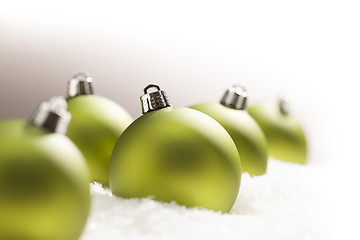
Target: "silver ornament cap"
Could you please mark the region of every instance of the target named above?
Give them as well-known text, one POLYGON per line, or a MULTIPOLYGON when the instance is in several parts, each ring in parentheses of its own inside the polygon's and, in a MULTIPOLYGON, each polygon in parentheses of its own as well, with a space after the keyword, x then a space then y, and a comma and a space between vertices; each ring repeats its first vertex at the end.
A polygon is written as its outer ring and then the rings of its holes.
POLYGON ((238 85, 234 85, 227 89, 220 102, 223 105, 230 108, 240 110, 244 110, 246 109, 247 101, 247 93, 246 89, 242 86, 238 85))
POLYGON ((289 104, 283 99, 279 99, 278 103, 280 112, 284 115, 289 115, 289 104))
POLYGON ((59 97, 54 97, 49 100, 44 102, 39 105, 33 113, 30 118, 30 122, 36 126, 42 128, 46 129, 51 132, 57 133, 66 134, 69 123, 71 119, 71 114, 66 111, 67 107, 66 101, 64 97, 58 96, 59 97))
POLYGON ((94 94, 93 85, 93 80, 89 73, 85 72, 76 72, 69 81, 68 86, 68 97, 74 97, 79 95, 83 95, 94 94))
POLYGON ((144 88, 144 93, 145 94, 140 97, 142 113, 145 114, 145 113, 164 108, 169 107, 171 107, 171 103, 165 91, 161 89, 160 89, 159 85, 151 84, 144 88), (152 92, 148 92, 150 91, 148 90, 153 88, 157 89, 156 90, 152 92))

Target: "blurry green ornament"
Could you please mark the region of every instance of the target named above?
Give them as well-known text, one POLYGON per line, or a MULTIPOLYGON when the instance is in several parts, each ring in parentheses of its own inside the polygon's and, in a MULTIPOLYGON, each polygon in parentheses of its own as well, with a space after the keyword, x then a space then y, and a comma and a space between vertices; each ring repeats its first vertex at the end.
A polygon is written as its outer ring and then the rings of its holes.
POLYGON ((113 193, 124 198, 153 196, 155 199, 167 202, 175 201, 179 204, 189 207, 201 207, 217 211, 228 212, 234 204, 239 191, 241 176, 240 160, 235 145, 226 130, 212 118, 198 111, 187 108, 173 108, 165 92, 156 85, 149 85, 144 90, 144 94, 141 99, 143 114, 128 127, 121 136, 114 149, 110 164, 110 186, 113 193), (156 88, 156 91, 148 93, 150 88, 156 88))
POLYGON ((132 117, 120 106, 116 103, 104 97, 93 94, 92 78, 86 73, 81 72, 74 75, 69 82, 68 96, 68 110, 72 115, 72 121, 70 122, 67 135, 79 148, 86 158, 91 174, 91 181, 97 181, 105 186, 109 186, 109 163, 112 151, 118 138, 129 124, 133 121, 132 117))
POLYGON ((78 239, 85 225, 88 216, 90 204, 89 175, 85 160, 78 149, 64 134, 71 116, 66 110, 66 102, 64 98, 59 97, 41 104, 33 115, 30 122, 22 120, 8 120, 0 123, 0 239, 47 240, 73 240, 78 239))
POLYGON ((242 87, 234 85, 226 91, 220 103, 207 103, 191 106, 191 108, 198 110, 212 117, 224 127, 230 135, 235 143, 240 156, 242 171, 247 172, 251 175, 261 175, 265 173, 267 168, 267 160, 268 156, 266 139, 261 129, 253 118, 247 113, 246 108, 247 94, 246 90, 242 87))
POLYGON ((273 158, 285 161, 303 164, 306 162, 307 148, 306 139, 302 128, 299 122, 294 117, 289 114, 288 107, 284 100, 280 100, 278 104, 274 103, 252 106, 248 108, 249 114, 255 119, 262 129, 266 137, 268 144, 269 153, 273 158))

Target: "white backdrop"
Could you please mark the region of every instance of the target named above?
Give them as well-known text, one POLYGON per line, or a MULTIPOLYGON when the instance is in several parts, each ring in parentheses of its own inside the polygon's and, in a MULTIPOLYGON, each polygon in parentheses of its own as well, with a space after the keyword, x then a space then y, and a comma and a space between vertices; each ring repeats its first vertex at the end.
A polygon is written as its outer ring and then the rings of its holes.
POLYGON ((248 88, 250 103, 275 100, 279 96, 286 96, 291 104, 293 113, 301 120, 308 134, 310 143, 310 158, 312 163, 326 163, 337 158, 353 159, 351 151, 357 149, 359 130, 357 83, 360 75, 359 70, 360 57, 359 8, 355 1, 265 1, 261 0, 245 1, 138 1, 1 1, 0 10, 0 118, 27 117, 38 103, 52 96, 65 94, 67 81, 74 71, 81 70, 90 71, 96 82, 96 92, 112 99, 122 105, 136 118, 140 115, 139 97, 147 83, 157 83, 168 92, 175 106, 186 106, 205 101, 218 101, 226 88, 233 83, 240 83, 248 88))

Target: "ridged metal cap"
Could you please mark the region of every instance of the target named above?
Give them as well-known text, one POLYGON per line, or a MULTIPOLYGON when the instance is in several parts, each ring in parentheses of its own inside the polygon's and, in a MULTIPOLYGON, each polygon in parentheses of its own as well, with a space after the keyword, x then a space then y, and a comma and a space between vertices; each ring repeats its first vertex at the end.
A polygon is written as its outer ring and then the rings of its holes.
POLYGON ((140 97, 142 113, 145 114, 145 113, 164 108, 169 107, 171 107, 171 103, 165 91, 161 89, 160 89, 159 85, 151 84, 144 88, 144 93, 145 94, 140 97), (155 87, 156 91, 152 92, 148 92, 149 88, 150 89, 155 87))
POLYGON ((60 97, 54 97, 49 100, 51 101, 46 101, 40 104, 33 113, 30 118, 31 123, 38 127, 44 128, 51 132, 61 133, 62 134, 66 134, 69 123, 71 119, 71 114, 66 111, 67 107, 66 101, 64 97, 58 96, 60 97))
POLYGON ((93 85, 93 80, 88 72, 78 72, 73 75, 72 79, 69 80, 68 87, 68 97, 74 97, 79 95, 83 95, 94 94, 93 85))
POLYGON ((234 85, 227 89, 220 102, 223 105, 227 107, 239 110, 244 110, 246 109, 247 101, 247 93, 246 89, 242 86, 238 85, 234 85))
POLYGON ((279 103, 279 108, 280 112, 284 115, 289 115, 289 104, 283 99, 279 99, 278 105, 279 103))

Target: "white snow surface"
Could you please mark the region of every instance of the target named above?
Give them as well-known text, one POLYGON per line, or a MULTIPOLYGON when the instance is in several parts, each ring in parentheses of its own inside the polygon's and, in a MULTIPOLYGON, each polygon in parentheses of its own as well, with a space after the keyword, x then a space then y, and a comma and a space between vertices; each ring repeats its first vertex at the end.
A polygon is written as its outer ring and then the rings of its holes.
POLYGON ((329 239, 335 236, 332 232, 329 217, 325 215, 326 211, 324 184, 329 175, 320 168, 321 167, 293 164, 270 159, 267 173, 262 176, 250 177, 246 172, 242 176, 242 180, 238 198, 229 214, 223 214, 200 208, 188 208, 172 203, 162 203, 149 198, 137 199, 125 199, 111 195, 110 189, 105 189, 98 183, 91 183, 92 207, 89 219, 83 234, 80 240, 147 239, 223 239, 280 240, 299 239, 303 240, 320 239, 329 239))

